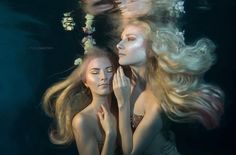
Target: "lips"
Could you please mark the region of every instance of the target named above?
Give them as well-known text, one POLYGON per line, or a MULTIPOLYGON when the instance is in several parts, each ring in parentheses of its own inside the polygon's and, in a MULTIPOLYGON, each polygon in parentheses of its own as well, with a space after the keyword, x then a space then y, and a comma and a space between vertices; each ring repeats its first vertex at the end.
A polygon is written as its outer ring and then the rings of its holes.
POLYGON ((119 56, 124 56, 126 54, 122 53, 118 53, 119 56))
POLYGON ((100 84, 97 86, 108 86, 110 84, 105 83, 104 84, 100 84))

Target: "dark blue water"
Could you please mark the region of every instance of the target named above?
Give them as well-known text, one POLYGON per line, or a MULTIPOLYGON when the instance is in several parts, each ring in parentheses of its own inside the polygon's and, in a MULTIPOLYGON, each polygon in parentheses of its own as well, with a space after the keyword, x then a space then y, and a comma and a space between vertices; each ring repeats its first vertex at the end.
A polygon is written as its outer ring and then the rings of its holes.
MULTIPOLYGON (((80 43, 83 34, 80 28, 84 23, 83 15, 76 6, 77 2, 74 0, 18 0, 1 0, 0 3, 0 155, 59 155, 78 154, 74 144, 67 147, 57 146, 50 143, 48 139, 48 130, 51 120, 45 116, 40 106, 41 98, 45 90, 53 83, 70 73, 70 69, 73 65, 73 61, 82 51, 80 43), (71 10, 77 10, 78 15, 76 19, 77 20, 78 30, 71 32, 64 32, 60 22, 63 13, 71 10)), ((184 18, 184 25, 186 33, 186 38, 189 43, 201 37, 206 36, 213 40, 217 45, 217 49, 218 61, 206 75, 206 81, 219 85, 223 89, 226 95, 225 114, 222 120, 221 127, 208 131, 198 124, 174 124, 174 128, 177 138, 177 145, 180 152, 184 155, 231 155, 236 154, 236 129, 234 123, 236 121, 235 94, 235 76, 236 68, 235 53, 236 47, 235 18, 236 2, 233 0, 208 0, 208 3, 202 0, 186 0, 186 8, 187 14, 184 18)), ((103 38, 99 38, 100 42, 103 42, 103 38)))

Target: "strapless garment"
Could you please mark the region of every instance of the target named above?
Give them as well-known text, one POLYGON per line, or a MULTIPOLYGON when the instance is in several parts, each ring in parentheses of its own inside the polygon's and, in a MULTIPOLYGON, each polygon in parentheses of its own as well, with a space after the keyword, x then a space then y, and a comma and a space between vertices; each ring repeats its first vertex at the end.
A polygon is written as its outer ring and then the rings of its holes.
MULTIPOLYGON (((167 138, 164 138, 168 140, 163 140, 163 142, 160 142, 161 150, 157 151, 158 153, 159 151, 159 155, 181 155, 178 151, 176 147, 175 138, 175 136, 173 132, 165 128, 162 129, 160 134, 164 134, 162 135, 167 138)), ((139 124, 142 120, 144 116, 142 115, 133 114, 131 117, 131 125, 133 132, 134 132, 136 128, 137 128, 139 124)))
POLYGON ((133 132, 135 130, 143 118, 145 116, 141 115, 133 114, 130 119, 131 119, 131 125, 133 132))

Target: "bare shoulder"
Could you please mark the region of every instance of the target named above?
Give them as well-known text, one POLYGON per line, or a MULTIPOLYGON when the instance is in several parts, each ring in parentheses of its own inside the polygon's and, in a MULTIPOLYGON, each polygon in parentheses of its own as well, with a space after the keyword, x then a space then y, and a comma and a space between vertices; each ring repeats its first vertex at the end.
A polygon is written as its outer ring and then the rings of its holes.
POLYGON ((157 112, 159 113, 161 109, 160 103, 159 101, 154 95, 151 91, 145 91, 144 94, 145 102, 145 106, 144 108, 148 110, 150 113, 150 111, 157 112))
POLYGON ((155 125, 156 130, 154 131, 159 132, 162 127, 163 127, 163 123, 161 115, 161 106, 159 100, 157 99, 156 98, 152 92, 145 92, 145 96, 146 100, 144 108, 145 117, 147 118, 146 120, 151 123, 154 128, 155 125))
POLYGON ((89 116, 84 113, 81 113, 81 112, 77 114, 73 117, 72 122, 72 127, 74 132, 82 133, 90 130, 88 129, 91 129, 90 124, 91 120, 90 120, 89 116))

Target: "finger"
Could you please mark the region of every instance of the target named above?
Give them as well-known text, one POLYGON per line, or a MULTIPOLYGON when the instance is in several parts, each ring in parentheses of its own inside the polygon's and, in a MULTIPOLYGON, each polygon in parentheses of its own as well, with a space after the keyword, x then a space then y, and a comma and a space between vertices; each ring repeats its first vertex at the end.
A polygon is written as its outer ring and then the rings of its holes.
POLYGON ((101 5, 95 6, 96 9, 100 11, 105 11, 109 9, 113 8, 113 4, 105 4, 101 5))
POLYGON ((122 67, 120 67, 120 75, 124 77, 125 76, 124 71, 122 67))
POLYGON ((101 106, 100 106, 98 110, 98 112, 103 113, 103 110, 101 106))
POLYGON ((107 116, 108 112, 107 108, 103 105, 101 105, 101 107, 104 113, 105 116, 106 114, 107 116))
POLYGON ((97 113, 97 114, 100 121, 103 120, 103 114, 100 112, 97 113))
POLYGON ((120 68, 120 66, 117 71, 117 85, 120 86, 121 86, 122 83, 120 75, 120 70, 119 72, 120 68))
POLYGON ((126 76, 125 75, 122 67, 120 67, 119 71, 122 84, 122 85, 126 85, 126 76))
POLYGON ((116 0, 113 2, 117 3, 121 3, 121 1, 120 0, 116 0))
POLYGON ((113 77, 113 89, 117 87, 117 74, 115 73, 113 77))

